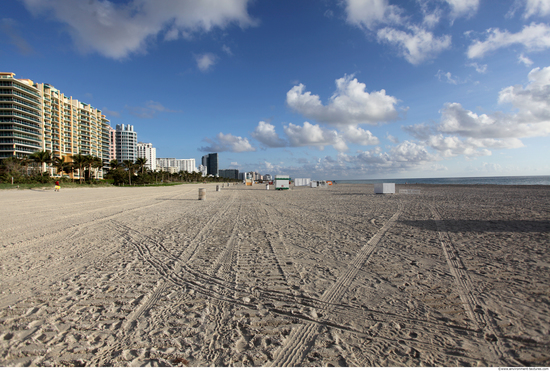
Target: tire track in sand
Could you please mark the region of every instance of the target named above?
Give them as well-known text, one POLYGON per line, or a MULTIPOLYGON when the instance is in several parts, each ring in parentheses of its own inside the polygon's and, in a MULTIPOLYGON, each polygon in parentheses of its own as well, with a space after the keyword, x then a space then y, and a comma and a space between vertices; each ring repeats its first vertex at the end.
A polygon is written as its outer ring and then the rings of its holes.
POLYGON ((435 219, 439 237, 444 255, 451 273, 455 280, 457 289, 466 312, 471 321, 477 326, 479 330, 485 333, 484 337, 487 341, 490 356, 495 365, 504 364, 505 359, 513 359, 518 365, 523 365, 514 359, 504 348, 502 335, 498 332, 498 326, 487 316, 482 304, 475 294, 475 290, 466 268, 459 256, 458 250, 454 245, 447 231, 445 223, 438 212, 435 205, 430 204, 429 207, 435 219))
POLYGON ((241 203, 237 215, 237 219, 233 227, 231 235, 227 242, 223 251, 214 262, 212 266, 208 268, 207 273, 209 275, 221 278, 225 281, 235 281, 231 277, 232 269, 236 262, 236 256, 239 246, 239 242, 238 233, 241 222, 242 205, 241 203))
MULTIPOLYGON (((165 198, 156 200, 152 203, 129 208, 120 209, 122 208, 114 202, 110 208, 111 209, 118 207, 118 210, 112 211, 108 210, 109 214, 96 217, 91 220, 76 221, 69 227, 64 230, 77 230, 84 227, 88 228, 99 222, 108 221, 119 216, 159 205, 174 200, 174 198, 165 198)), ((24 232, 15 231, 15 235, 19 241, 13 242, 4 248, 1 253, 5 253, 6 251, 15 249, 16 247, 25 246, 33 243, 38 240, 43 241, 50 238, 55 239, 59 231, 50 227, 46 228, 44 233, 36 235, 36 230, 32 229, 30 230, 26 227, 20 227, 24 228, 24 232)), ((78 217, 89 215, 89 211, 84 211, 76 214, 64 215, 56 214, 56 222, 60 222, 66 219, 75 219, 78 217)), ((192 189, 181 193, 181 189, 167 194, 172 197, 172 195, 179 196, 185 195, 196 189, 192 189)), ((131 205, 140 204, 142 199, 129 198, 132 202, 131 205)), ((3 238, 7 239, 7 231, 2 229, 2 233, 6 233, 3 238)))
POLYGON ((137 308, 127 315, 115 336, 118 340, 115 344, 105 347, 90 360, 90 366, 101 366, 114 351, 121 351, 125 341, 136 326, 137 322, 141 315, 153 307, 159 300, 164 292, 172 284, 168 281, 173 281, 171 277, 178 274, 180 270, 186 266, 189 260, 199 252, 202 243, 207 235, 207 231, 213 228, 212 225, 219 221, 222 216, 226 213, 230 206, 234 201, 236 196, 234 193, 228 203, 207 222, 197 234, 188 246, 179 256, 175 256, 169 252, 162 246, 151 238, 143 235, 138 231, 131 228, 120 223, 115 224, 122 232, 127 242, 135 248, 142 259, 149 263, 159 273, 161 277, 157 282, 154 289, 144 298, 143 302, 139 304, 137 308), (140 238, 139 240, 131 236, 130 232, 136 233, 140 238), (166 259, 172 264, 166 264, 166 259), (149 245, 153 245, 153 250, 149 245))
MULTIPOLYGON (((384 234, 391 228, 402 212, 402 204, 400 203, 398 209, 395 213, 388 221, 364 246, 349 265, 345 273, 339 277, 335 283, 324 293, 321 299, 325 304, 323 309, 327 310, 334 304, 338 303, 344 295, 346 291, 355 278, 359 271, 368 261, 384 234)), ((307 354, 321 326, 316 323, 309 323, 294 328, 283 345, 276 354, 274 359, 269 366, 272 367, 295 367, 300 365, 303 359, 307 354)))

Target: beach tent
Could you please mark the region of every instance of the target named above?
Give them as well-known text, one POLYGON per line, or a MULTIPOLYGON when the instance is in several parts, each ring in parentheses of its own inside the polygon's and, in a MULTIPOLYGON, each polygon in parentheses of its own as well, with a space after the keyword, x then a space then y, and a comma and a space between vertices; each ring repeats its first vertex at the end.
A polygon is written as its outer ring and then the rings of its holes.
POLYGON ((317 181, 311 181, 310 183, 310 187, 312 188, 316 188, 317 186, 317 181))
POLYGON ((375 184, 374 185, 374 190, 375 194, 387 194, 385 193, 391 194, 395 193, 395 183, 377 183, 375 184))

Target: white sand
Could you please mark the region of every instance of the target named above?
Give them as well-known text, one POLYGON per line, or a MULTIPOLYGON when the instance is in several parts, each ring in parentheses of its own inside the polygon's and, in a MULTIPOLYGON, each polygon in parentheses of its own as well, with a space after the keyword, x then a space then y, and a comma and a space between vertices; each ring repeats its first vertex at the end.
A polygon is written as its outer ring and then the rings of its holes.
POLYGON ((145 365, 174 366, 529 366, 550 365, 550 187, 466 186, 396 186, 421 190, 421 194, 373 195, 373 185, 337 185, 323 189, 299 188, 289 191, 266 191, 264 186, 232 186, 215 193, 215 185, 137 188, 70 189, 39 191, 0 191, 1 218, 0 231, 0 366, 141 366, 145 365), (198 187, 207 188, 206 201, 198 201, 198 187))

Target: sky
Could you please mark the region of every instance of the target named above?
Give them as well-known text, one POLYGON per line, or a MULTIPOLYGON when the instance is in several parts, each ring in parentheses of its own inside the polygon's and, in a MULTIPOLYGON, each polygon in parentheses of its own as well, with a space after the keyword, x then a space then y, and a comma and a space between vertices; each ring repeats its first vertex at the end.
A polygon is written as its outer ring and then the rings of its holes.
POLYGON ((550 0, 275 0, 16 0, 3 2, 0 18, 0 72, 15 72, 17 77, 50 84, 62 92, 103 111, 114 127, 118 124, 132 124, 141 142, 153 143, 159 157, 195 158, 198 165, 203 154, 218 152, 220 168, 321 179, 357 179, 550 175, 550 0))

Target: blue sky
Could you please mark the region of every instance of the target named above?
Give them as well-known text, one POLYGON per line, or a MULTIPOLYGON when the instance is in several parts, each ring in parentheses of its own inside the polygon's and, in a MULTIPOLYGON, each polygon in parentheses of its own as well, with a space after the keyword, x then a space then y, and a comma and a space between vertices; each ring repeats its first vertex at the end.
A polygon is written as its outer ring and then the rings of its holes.
POLYGON ((323 179, 357 179, 474 176, 550 175, 550 0, 427 0, 405 1, 381 0, 259 1, 235 0, 187 1, 165 0, 20 0, 3 2, 0 24, 0 71, 52 85, 64 93, 102 110, 113 124, 133 124, 140 140, 155 145, 158 157, 197 158, 212 151, 219 153, 220 167, 323 179))

